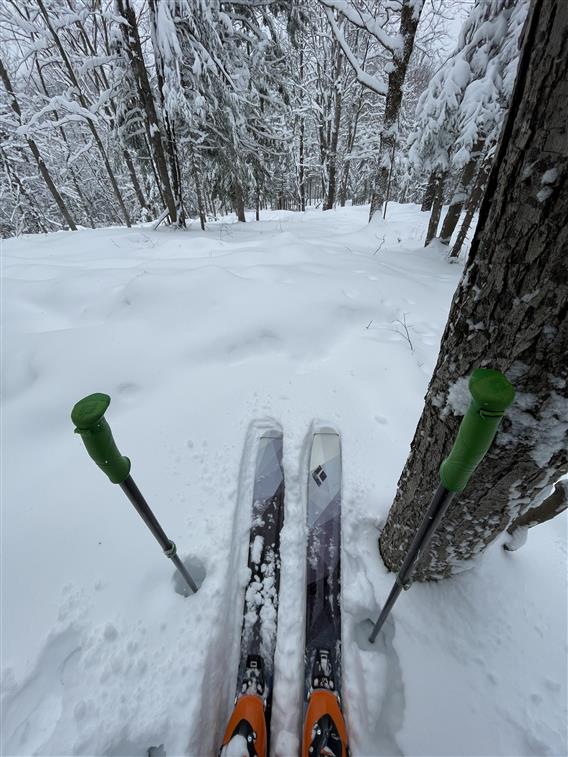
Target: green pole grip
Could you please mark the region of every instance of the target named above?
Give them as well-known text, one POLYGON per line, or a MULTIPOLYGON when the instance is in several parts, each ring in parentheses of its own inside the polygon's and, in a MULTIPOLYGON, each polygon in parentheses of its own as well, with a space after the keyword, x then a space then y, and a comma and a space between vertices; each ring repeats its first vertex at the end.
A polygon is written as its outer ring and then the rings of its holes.
POLYGON ((493 369, 479 368, 472 373, 469 382, 469 389, 472 396, 472 401, 460 425, 457 437, 450 453, 440 466, 440 479, 443 486, 451 492, 460 492, 465 488, 470 478, 492 444, 500 422, 506 410, 512 402, 515 395, 514 388, 502 373, 493 369))
POLYGON ((114 441, 110 427, 103 415, 110 404, 110 398, 107 394, 95 393, 84 398, 75 405, 71 413, 71 418, 75 426, 75 432, 81 436, 88 453, 101 470, 106 474, 112 483, 120 484, 127 478, 130 472, 130 460, 126 457, 121 455, 114 441))

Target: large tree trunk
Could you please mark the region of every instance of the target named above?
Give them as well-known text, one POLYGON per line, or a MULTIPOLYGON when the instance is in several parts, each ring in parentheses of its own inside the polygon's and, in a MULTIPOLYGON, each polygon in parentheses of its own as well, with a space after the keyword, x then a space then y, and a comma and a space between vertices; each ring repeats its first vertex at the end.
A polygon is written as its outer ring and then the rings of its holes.
POLYGON ((379 153, 379 166, 371 202, 369 221, 381 209, 386 196, 391 168, 392 160, 396 147, 398 127, 398 120, 403 92, 403 86, 411 54, 413 49, 415 36, 424 0, 403 0, 400 24, 400 35, 403 40, 403 50, 399 56, 393 56, 393 69, 389 74, 388 88, 385 105, 384 120, 381 135, 379 153))
POLYGON ((453 195, 441 229, 440 240, 442 244, 449 246, 452 235, 458 222, 464 205, 467 199, 470 185, 474 177, 479 163, 481 150, 483 146, 483 141, 478 141, 472 151, 471 157, 463 169, 456 188, 453 195))
MULTIPOLYGON (((28 137, 27 142, 41 175, 51 194, 65 222, 71 230, 77 230, 76 225, 62 197, 54 183, 45 163, 35 142, 32 138, 28 137)), ((7 93, 10 99, 10 105, 21 124, 21 110, 15 94, 8 74, 1 60, 0 61, 0 77, 7 93)))
POLYGON ((437 362, 408 459, 400 479, 396 497, 379 540, 381 554, 388 569, 398 569, 438 481, 438 467, 453 442, 461 418, 455 412, 450 390, 477 366, 489 366, 505 372, 517 389, 517 398, 506 417, 494 443, 470 483, 444 519, 414 577, 421 580, 441 578, 463 570, 465 562, 475 556, 526 509, 540 505, 556 481, 568 471, 566 412, 568 405, 568 224, 568 4, 563 0, 534 0, 524 33, 525 40, 512 101, 491 175, 462 283, 455 294, 437 362))

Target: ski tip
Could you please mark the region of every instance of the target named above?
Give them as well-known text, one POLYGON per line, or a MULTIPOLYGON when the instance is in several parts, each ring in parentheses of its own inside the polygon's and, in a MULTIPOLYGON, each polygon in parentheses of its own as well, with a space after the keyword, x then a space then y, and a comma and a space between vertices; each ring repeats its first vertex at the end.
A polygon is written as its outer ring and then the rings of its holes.
POLYGON ((282 438, 283 434, 282 430, 279 428, 273 428, 269 429, 263 430, 260 436, 261 439, 277 439, 282 438))
POLYGON ((340 436, 340 432, 338 428, 328 422, 318 421, 313 421, 310 428, 310 432, 312 436, 329 435, 340 436))

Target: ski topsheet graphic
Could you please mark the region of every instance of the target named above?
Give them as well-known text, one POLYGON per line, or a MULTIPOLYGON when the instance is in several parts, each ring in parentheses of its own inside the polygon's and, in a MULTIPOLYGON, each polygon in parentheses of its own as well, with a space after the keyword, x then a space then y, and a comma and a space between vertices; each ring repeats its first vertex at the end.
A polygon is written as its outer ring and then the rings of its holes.
POLYGON ((268 753, 274 670, 274 654, 276 643, 279 581, 280 577, 280 531, 283 523, 284 507, 284 477, 282 465, 283 438, 280 430, 271 430, 263 433, 259 441, 255 472, 251 528, 250 527, 248 566, 251 572, 245 595, 235 707, 226 729, 220 754, 224 756, 265 757, 268 753))
POLYGON ((341 597, 340 575, 341 531, 341 457, 340 436, 332 429, 323 429, 314 434, 309 462, 307 508, 306 623, 304 683, 304 723, 302 743, 302 757, 313 757, 321 755, 340 757, 348 754, 346 725, 340 707, 341 683, 341 597))

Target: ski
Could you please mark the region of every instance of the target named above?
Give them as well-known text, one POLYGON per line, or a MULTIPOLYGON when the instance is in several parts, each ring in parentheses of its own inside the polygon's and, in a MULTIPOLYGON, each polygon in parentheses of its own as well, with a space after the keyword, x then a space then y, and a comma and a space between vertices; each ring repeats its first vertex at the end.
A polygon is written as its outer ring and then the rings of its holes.
POLYGON ((226 729, 220 753, 221 757, 267 757, 269 748, 271 707, 272 701, 280 571, 280 534, 284 513, 284 476, 282 464, 283 438, 280 430, 269 430, 260 437, 255 472, 248 563, 250 578, 245 593, 241 639, 241 648, 237 680, 235 705, 226 729))
POLYGON ((304 724, 302 738, 302 757, 328 756, 343 757, 349 754, 346 726, 341 707, 341 586, 340 582, 341 522, 341 478, 342 474, 340 436, 332 429, 322 429, 314 434, 310 453, 307 500, 306 623, 304 667, 304 724))

